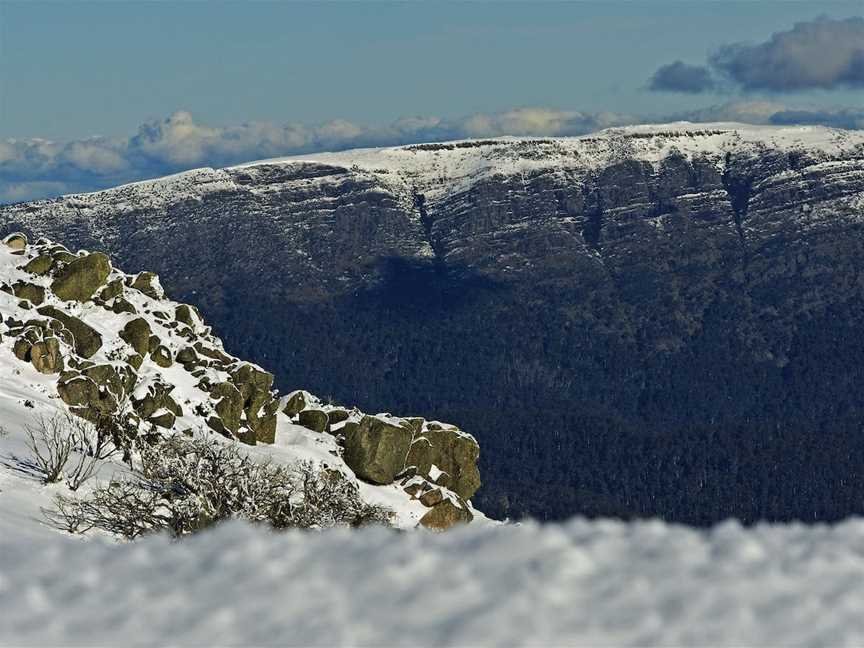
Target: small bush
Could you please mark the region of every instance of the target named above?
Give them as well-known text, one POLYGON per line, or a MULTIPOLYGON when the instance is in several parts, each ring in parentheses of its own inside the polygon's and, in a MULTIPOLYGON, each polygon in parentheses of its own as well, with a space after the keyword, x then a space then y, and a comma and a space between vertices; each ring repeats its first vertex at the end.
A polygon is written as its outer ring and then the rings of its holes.
POLYGON ((52 417, 43 416, 36 419, 34 424, 26 426, 27 444, 33 465, 42 477, 43 483, 53 483, 65 480, 70 490, 76 490, 94 475, 101 460, 108 458, 114 451, 113 446, 97 427, 85 420, 65 412, 52 417))
POLYGON ((177 537, 193 533, 224 519, 237 518, 266 523, 276 528, 324 528, 389 522, 389 511, 363 502, 355 485, 336 472, 317 470, 311 463, 301 463, 291 466, 255 461, 233 444, 227 444, 207 436, 192 438, 176 436, 157 444, 140 447, 140 463, 131 474, 95 489, 80 500, 57 495, 54 509, 44 512, 47 520, 55 526, 76 532, 97 528, 131 539, 153 532, 166 531, 177 537))

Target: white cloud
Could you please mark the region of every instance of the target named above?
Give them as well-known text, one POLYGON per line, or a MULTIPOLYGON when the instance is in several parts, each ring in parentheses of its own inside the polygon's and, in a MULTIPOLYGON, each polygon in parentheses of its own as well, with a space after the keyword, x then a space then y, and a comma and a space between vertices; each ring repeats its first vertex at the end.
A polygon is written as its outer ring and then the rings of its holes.
POLYGON ((367 127, 342 119, 314 126, 291 123, 281 125, 265 122, 250 122, 236 126, 214 127, 197 122, 189 112, 179 111, 168 117, 141 125, 136 134, 128 138, 93 137, 69 142, 60 142, 38 139, 0 141, 0 201, 7 202, 32 199, 76 191, 86 191, 203 166, 219 167, 251 160, 326 150, 336 150, 365 146, 381 146, 510 135, 539 136, 567 136, 584 134, 609 127, 642 122, 687 119, 695 121, 739 121, 753 123, 822 123, 853 128, 864 126, 864 116, 860 110, 798 109, 774 102, 753 101, 728 103, 658 119, 618 113, 593 113, 537 107, 524 107, 498 113, 480 113, 457 119, 423 116, 405 117, 385 126, 367 127))
POLYGON ((786 105, 781 103, 768 101, 742 101, 719 104, 681 113, 676 118, 699 122, 738 122, 756 124, 770 124, 772 115, 788 109, 786 105))

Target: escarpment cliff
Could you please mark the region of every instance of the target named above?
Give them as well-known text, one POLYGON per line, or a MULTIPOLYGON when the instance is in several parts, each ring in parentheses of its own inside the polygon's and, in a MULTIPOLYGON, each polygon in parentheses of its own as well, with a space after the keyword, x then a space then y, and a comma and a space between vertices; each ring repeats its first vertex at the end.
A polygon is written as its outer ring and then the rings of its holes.
POLYGON ((220 170, 204 169, 111 190, 1 208, 0 229, 54 237, 74 246, 106 251, 132 270, 156 269, 173 295, 197 304, 231 351, 271 368, 283 390, 302 386, 366 408, 410 411, 459 421, 479 437, 485 486, 477 496, 492 513, 552 517, 574 514, 658 515, 700 524, 728 517, 833 519, 864 511, 864 484, 856 477, 864 459, 858 429, 864 406, 860 393, 864 348, 859 332, 864 324, 864 133, 810 127, 767 128, 725 124, 670 124, 617 129, 579 138, 490 140, 355 151, 266 161, 220 170))

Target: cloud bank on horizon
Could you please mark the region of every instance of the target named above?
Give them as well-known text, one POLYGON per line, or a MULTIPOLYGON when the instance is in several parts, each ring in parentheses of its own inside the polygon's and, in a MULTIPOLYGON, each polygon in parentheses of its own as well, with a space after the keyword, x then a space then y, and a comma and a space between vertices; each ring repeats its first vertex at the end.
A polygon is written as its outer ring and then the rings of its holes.
POLYGON ((214 127, 199 123, 189 112, 179 111, 166 118, 143 123, 132 137, 124 138, 93 137, 65 142, 56 142, 43 139, 13 139, 0 141, 0 202, 15 202, 99 189, 137 180, 156 177, 204 166, 220 167, 252 160, 331 150, 501 136, 576 136, 611 127, 650 122, 686 120, 699 122, 732 121, 760 124, 821 124, 843 128, 864 128, 864 110, 844 109, 829 111, 791 108, 776 102, 750 101, 727 103, 657 118, 619 113, 593 113, 542 108, 522 108, 494 114, 477 114, 454 120, 431 117, 410 117, 379 127, 365 127, 342 119, 311 127, 298 124, 277 125, 269 122, 250 122, 238 126, 214 127))
POLYGON ((0 202, 14 202, 74 192, 87 191, 145 178, 160 176, 202 166, 224 166, 252 160, 329 150, 508 135, 566 136, 583 134, 611 126, 640 121, 637 117, 614 113, 588 113, 537 108, 522 108, 494 114, 476 114, 453 121, 431 116, 404 118, 383 127, 365 127, 342 119, 315 126, 296 124, 277 125, 269 122, 250 122, 237 126, 213 127, 197 122, 189 112, 179 111, 166 118, 142 124, 135 135, 128 138, 94 137, 66 142, 57 142, 41 139, 12 139, 0 142, 0 202))
POLYGON ((403 118, 384 126, 365 126, 341 119, 314 126, 292 123, 250 122, 235 126, 217 127, 205 125, 185 111, 144 123, 131 137, 94 137, 62 142, 34 138, 0 140, 0 203, 17 202, 77 192, 90 191, 203 166, 219 167, 253 160, 331 150, 501 136, 576 136, 611 127, 640 123, 674 121, 735 121, 758 124, 818 124, 847 129, 864 129, 864 107, 793 106, 770 99, 782 93, 864 88, 864 18, 856 17, 840 20, 821 18, 796 24, 789 30, 775 33, 763 43, 723 45, 709 56, 705 65, 692 65, 680 60, 659 67, 647 84, 648 91, 699 94, 706 93, 739 95, 739 100, 727 101, 696 110, 663 115, 630 114, 611 112, 586 112, 539 107, 514 109, 496 113, 479 113, 456 119, 427 116, 403 118), (762 92, 758 100, 747 94, 762 92))
POLYGON ((774 33, 767 41, 755 44, 739 43, 722 45, 708 57, 707 65, 692 65, 677 61, 660 67, 649 82, 649 88, 654 91, 669 92, 699 93, 714 91, 720 83, 730 84, 731 88, 746 92, 761 91, 779 93, 847 88, 864 88, 864 17, 855 17, 839 20, 822 17, 809 22, 797 22, 790 30, 774 33))

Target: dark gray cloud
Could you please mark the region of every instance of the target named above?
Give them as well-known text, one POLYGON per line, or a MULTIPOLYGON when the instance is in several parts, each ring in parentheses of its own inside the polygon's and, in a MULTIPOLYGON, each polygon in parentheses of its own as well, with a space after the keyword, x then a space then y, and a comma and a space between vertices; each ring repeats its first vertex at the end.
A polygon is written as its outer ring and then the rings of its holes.
POLYGON ((745 90, 763 90, 779 92, 864 86, 864 18, 854 17, 843 20, 820 18, 810 22, 798 23, 789 31, 775 33, 767 42, 756 44, 735 44, 722 47, 710 57, 710 64, 745 90))
POLYGON ((817 89, 864 88, 864 18, 854 17, 842 20, 819 18, 812 21, 796 23, 790 30, 775 33, 765 42, 753 44, 740 43, 721 46, 708 57, 709 68, 684 64, 680 61, 658 68, 648 86, 653 90, 665 91, 704 92, 716 88, 711 72, 742 91, 793 92, 817 89))
POLYGON ((808 124, 822 125, 836 128, 851 129, 864 129, 864 110, 852 110, 847 109, 838 111, 812 110, 783 110, 771 115, 770 123, 777 125, 808 124))
POLYGON ((751 124, 771 124, 772 117, 779 112, 790 110, 785 104, 771 101, 732 101, 677 113, 669 117, 669 121, 718 122, 735 122, 751 124))
POLYGON ((649 83, 649 89, 653 91, 670 92, 700 93, 711 90, 716 86, 709 69, 703 66, 689 65, 679 60, 659 68, 654 74, 649 83))
POLYGON ((779 125, 820 125, 834 128, 853 129, 864 129, 864 109, 838 108, 834 109, 794 108, 778 102, 758 100, 729 102, 683 112, 670 116, 670 120, 684 120, 696 122, 738 122, 752 124, 779 125))

